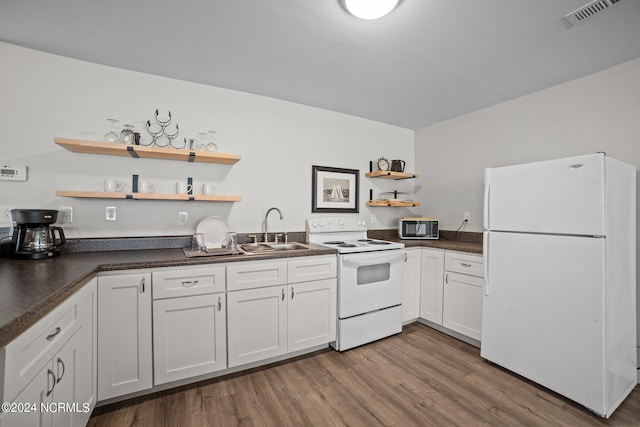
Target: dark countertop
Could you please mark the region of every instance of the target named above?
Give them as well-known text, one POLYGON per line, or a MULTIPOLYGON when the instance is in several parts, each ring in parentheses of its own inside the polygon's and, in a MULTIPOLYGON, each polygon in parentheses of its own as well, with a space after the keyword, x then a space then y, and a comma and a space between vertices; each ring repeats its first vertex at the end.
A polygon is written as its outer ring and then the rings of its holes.
MULTIPOLYGON (((62 253, 59 257, 39 260, 22 260, 0 259, 0 347, 3 347, 60 304, 100 272, 109 271, 159 268, 272 259, 305 256, 337 254, 336 250, 311 244, 309 250, 292 251, 262 254, 186 258, 181 248, 120 250, 79 252, 62 253)), ((440 240, 402 240, 397 237, 397 230, 369 230, 369 237, 404 243, 406 248, 417 247, 425 247, 482 254, 482 233, 455 233, 442 231, 440 240)), ((127 241, 124 244, 131 248, 131 242, 127 241)), ((168 244, 165 240, 158 244, 168 244)), ((182 240, 176 243, 182 245, 182 240)))
POLYGON ((219 256, 187 258, 181 248, 142 250, 129 250, 94 252, 64 253, 55 258, 36 260, 24 260, 0 259, 0 347, 3 347, 56 307, 94 277, 98 272, 107 271, 185 266, 306 256, 337 254, 335 250, 309 244, 310 249, 305 250, 263 254, 219 256))

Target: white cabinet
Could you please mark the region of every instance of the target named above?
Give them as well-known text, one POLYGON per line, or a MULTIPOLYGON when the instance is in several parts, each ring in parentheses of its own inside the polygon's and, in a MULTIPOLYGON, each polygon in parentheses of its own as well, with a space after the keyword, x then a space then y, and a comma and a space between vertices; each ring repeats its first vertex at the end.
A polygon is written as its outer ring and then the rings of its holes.
POLYGON ((444 271, 444 251, 440 250, 428 249, 422 248, 421 253, 420 265, 421 269, 420 290, 420 318, 427 320, 439 325, 442 325, 443 314, 442 313, 443 289, 444 271))
POLYGON ((225 273, 225 266, 211 266, 211 267, 161 271, 152 273, 153 287, 153 312, 154 384, 156 385, 227 369, 225 273))
POLYGON ((98 351, 99 355, 98 376, 98 401, 146 389, 152 387, 151 277, 151 273, 132 273, 98 277, 98 351))
POLYGON ((421 248, 408 248, 405 252, 404 277, 403 300, 402 304, 403 312, 403 322, 410 322, 416 320, 420 314, 420 297, 421 275, 421 248))
POLYGON ((17 412, 7 411, 0 414, 0 426, 85 426, 96 401, 96 347, 95 343, 96 289, 96 282, 94 279, 3 349, 4 369, 1 397, 3 402, 12 402, 21 406, 13 409, 24 408, 25 403, 31 405, 28 412, 23 409, 17 412), (64 408, 60 409, 59 404, 64 404, 64 408))
POLYGON ((447 252, 445 258, 445 272, 443 306, 443 326, 452 330, 479 341, 481 337, 483 288, 483 260, 482 256, 471 254, 464 254, 452 252, 447 252))
POLYGON ((335 339, 336 319, 336 256, 327 257, 307 257, 289 261, 263 262, 249 262, 227 267, 228 288, 228 359, 229 367, 234 367, 329 343, 335 339), (279 285, 275 286, 264 285, 275 281, 279 285), (238 280, 238 275, 250 280, 238 280))

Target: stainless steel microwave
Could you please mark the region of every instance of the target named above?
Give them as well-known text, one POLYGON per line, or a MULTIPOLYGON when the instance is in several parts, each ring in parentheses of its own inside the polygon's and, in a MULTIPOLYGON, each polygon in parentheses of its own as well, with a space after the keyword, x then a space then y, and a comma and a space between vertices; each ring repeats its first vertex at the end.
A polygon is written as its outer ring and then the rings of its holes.
POLYGON ((439 239, 439 233, 438 220, 433 218, 417 217, 406 217, 399 219, 398 230, 398 234, 401 239, 439 239))

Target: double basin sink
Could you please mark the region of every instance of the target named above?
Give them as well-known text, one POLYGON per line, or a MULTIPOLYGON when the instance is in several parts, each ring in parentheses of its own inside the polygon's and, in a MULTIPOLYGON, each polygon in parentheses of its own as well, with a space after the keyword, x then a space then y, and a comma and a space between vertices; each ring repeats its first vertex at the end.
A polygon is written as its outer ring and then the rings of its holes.
POLYGON ((309 246, 301 243, 295 242, 290 243, 251 243, 243 244, 239 245, 240 249, 246 254, 257 254, 277 252, 288 251, 304 250, 308 250, 309 246))

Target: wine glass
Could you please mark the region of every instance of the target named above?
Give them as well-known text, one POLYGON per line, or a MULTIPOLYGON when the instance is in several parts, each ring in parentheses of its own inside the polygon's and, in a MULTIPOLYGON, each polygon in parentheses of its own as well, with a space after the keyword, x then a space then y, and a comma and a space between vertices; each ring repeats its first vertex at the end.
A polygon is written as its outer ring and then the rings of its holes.
POLYGON ((119 142, 128 145, 133 145, 135 142, 134 126, 129 124, 124 124, 123 127, 125 128, 121 131, 120 135, 119 142))
POLYGON ((208 138, 209 141, 206 146, 208 151, 217 151, 218 149, 217 144, 214 143, 214 137, 217 132, 212 130, 208 131, 207 131, 209 135, 208 138))
POLYGON ((107 142, 118 142, 119 140, 119 136, 115 131, 115 127, 116 125, 119 121, 118 120, 109 118, 110 119, 106 119, 110 124, 110 130, 104 136, 104 141, 107 142))

